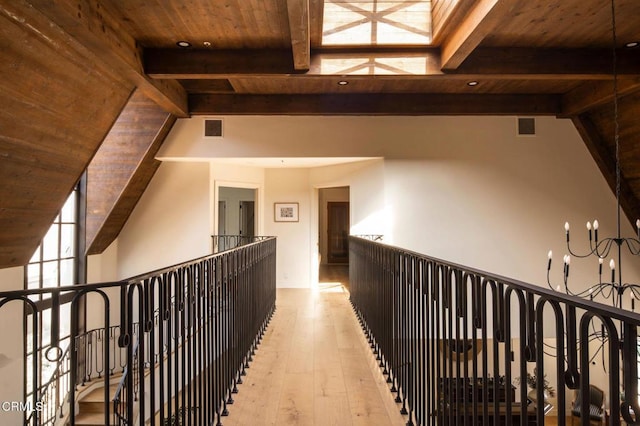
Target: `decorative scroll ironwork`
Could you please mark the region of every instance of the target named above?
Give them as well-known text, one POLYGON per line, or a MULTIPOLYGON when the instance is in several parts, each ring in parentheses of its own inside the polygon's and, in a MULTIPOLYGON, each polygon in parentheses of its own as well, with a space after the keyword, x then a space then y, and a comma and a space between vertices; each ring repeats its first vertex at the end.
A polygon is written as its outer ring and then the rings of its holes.
MULTIPOLYGON (((53 424, 62 413, 66 422, 72 425, 79 414, 76 399, 80 386, 100 382, 104 390, 104 424, 138 424, 163 425, 171 419, 181 419, 181 424, 202 425, 221 425, 236 392, 275 309, 275 238, 261 238, 259 242, 248 243, 240 247, 120 282, 7 292, 0 292, 0 310, 10 303, 22 303, 33 316, 31 338, 36 344, 42 315, 28 296, 47 293, 52 298, 52 318, 57 322, 70 321, 72 338, 68 352, 60 349, 56 336, 51 336, 52 345, 46 349, 54 362, 66 361, 72 366, 56 386, 65 386, 66 408, 55 415, 37 410, 25 413, 25 423, 32 425, 53 424), (102 327, 80 336, 78 319, 80 300, 91 297, 90 309, 94 318, 101 318, 102 327), (60 294, 72 294, 70 314, 67 318, 60 317, 60 294), (116 397, 109 394, 113 374, 126 370, 116 397), (119 310, 119 318, 111 318, 110 312, 119 310)), ((25 366, 35 391, 25 406, 41 407, 48 395, 42 392, 38 362, 25 366)))
MULTIPOLYGON (((547 407, 543 404, 529 404, 530 400, 545 401, 544 382, 548 378, 557 391, 556 413, 569 413, 568 405, 575 390, 581 389, 582 425, 589 425, 589 379, 600 366, 592 362, 594 348, 589 344, 594 328, 608 336, 606 376, 609 383, 598 382, 607 394, 610 425, 619 425, 622 419, 628 424, 640 424, 638 401, 637 329, 640 325, 640 315, 553 291, 549 289, 498 276, 365 239, 350 237, 350 278, 351 302, 390 386, 408 419, 407 425, 512 425, 544 424, 547 407), (537 372, 535 398, 528 399, 527 386, 519 386, 533 370, 537 372)), ((560 426, 567 424, 566 416, 560 414, 557 421, 560 426)))

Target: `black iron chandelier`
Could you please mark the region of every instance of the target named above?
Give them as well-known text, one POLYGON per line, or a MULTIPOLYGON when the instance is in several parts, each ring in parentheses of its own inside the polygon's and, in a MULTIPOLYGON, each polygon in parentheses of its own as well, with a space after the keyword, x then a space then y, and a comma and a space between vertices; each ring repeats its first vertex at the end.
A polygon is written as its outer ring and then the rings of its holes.
POLYGON ((615 237, 599 238, 598 232, 599 224, 597 220, 587 222, 586 227, 588 232, 589 244, 588 250, 583 253, 574 252, 570 245, 570 226, 568 222, 564 224, 568 254, 563 255, 563 285, 552 285, 550 278, 550 273, 552 261, 552 251, 548 251, 547 283, 550 288, 570 294, 594 300, 594 298, 603 298, 610 301, 612 306, 623 309, 624 294, 629 293, 631 310, 635 312, 635 300, 640 298, 640 284, 628 283, 623 280, 623 246, 631 256, 640 256, 640 218, 636 222, 637 235, 633 237, 621 237, 621 206, 620 202, 621 184, 619 131, 618 102, 618 80, 616 51, 617 43, 615 9, 615 1, 611 0, 612 21, 613 81, 614 131, 615 153, 615 187, 617 214, 617 233, 615 237), (598 264, 598 281, 586 289, 579 291, 573 291, 568 285, 570 267, 572 256, 578 258, 596 257, 598 264), (607 260, 610 271, 610 280, 608 280, 608 272, 603 279, 603 265, 607 260))

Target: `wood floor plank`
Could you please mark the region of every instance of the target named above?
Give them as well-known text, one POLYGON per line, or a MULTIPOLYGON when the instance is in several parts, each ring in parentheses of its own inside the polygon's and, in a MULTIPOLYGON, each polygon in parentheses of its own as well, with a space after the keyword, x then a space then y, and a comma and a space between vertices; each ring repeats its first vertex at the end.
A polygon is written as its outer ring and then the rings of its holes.
POLYGON ((278 425, 314 425, 314 408, 313 385, 313 372, 308 373, 286 373, 284 385, 282 390, 278 409, 277 422, 278 425))
POLYGON ((315 410, 314 415, 315 425, 347 426, 352 425, 351 414, 349 407, 349 402, 346 393, 342 395, 337 394, 329 396, 316 396, 314 399, 314 406, 315 410))

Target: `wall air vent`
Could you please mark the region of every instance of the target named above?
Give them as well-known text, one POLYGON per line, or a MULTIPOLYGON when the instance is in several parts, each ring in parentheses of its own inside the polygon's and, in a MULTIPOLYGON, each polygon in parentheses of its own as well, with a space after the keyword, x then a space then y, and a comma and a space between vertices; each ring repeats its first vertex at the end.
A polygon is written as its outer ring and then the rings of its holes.
POLYGON ((205 119, 204 124, 204 137, 223 137, 223 119, 205 119))
POLYGON ((518 136, 536 136, 535 125, 535 118, 523 118, 519 117, 518 120, 518 136))

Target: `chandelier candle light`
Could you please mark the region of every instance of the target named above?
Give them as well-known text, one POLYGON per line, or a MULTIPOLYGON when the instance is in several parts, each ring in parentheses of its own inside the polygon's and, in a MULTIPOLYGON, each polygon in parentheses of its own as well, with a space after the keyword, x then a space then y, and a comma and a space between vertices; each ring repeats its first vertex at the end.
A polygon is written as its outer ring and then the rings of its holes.
MULTIPOLYGON (((626 291, 630 292, 631 310, 635 312, 635 299, 640 297, 640 285, 623 282, 622 273, 622 247, 626 246, 630 254, 636 256, 640 255, 640 220, 635 221, 638 234, 638 238, 628 238, 614 237, 599 239, 598 232, 599 224, 595 219, 593 223, 587 222, 589 241, 589 251, 584 254, 579 254, 572 250, 570 243, 570 226, 567 221, 564 226, 566 235, 567 248, 569 253, 563 256, 563 275, 564 291, 568 294, 588 298, 593 301, 595 297, 601 296, 611 300, 613 306, 622 308, 623 296, 626 291), (571 256, 579 258, 586 258, 594 255, 598 260, 598 282, 584 290, 576 292, 572 291, 568 284, 571 256), (603 281, 603 264, 611 253, 618 259, 616 269, 616 260, 612 257, 609 261, 609 267, 611 271, 611 281, 603 281)), ((553 289, 550 279, 550 273, 553 254, 551 249, 548 253, 547 284, 553 289)), ((562 291, 562 286, 558 285, 554 288, 558 291, 562 291)))

